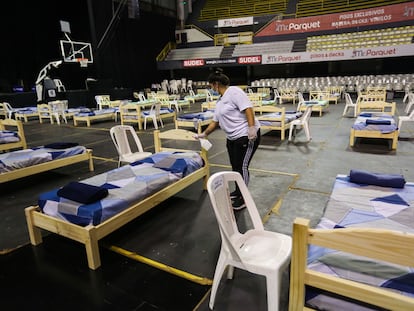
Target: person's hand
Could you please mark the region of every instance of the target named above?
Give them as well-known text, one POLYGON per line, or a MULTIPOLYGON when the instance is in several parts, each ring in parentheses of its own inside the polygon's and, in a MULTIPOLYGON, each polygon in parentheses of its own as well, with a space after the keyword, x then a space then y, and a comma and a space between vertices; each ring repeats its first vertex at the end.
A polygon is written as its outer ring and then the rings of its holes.
POLYGON ((193 137, 196 139, 205 138, 208 136, 204 133, 200 133, 202 134, 195 134, 193 137))
POLYGON ((253 140, 254 141, 257 137, 257 131, 255 127, 254 126, 250 126, 248 129, 248 138, 249 140, 253 140))

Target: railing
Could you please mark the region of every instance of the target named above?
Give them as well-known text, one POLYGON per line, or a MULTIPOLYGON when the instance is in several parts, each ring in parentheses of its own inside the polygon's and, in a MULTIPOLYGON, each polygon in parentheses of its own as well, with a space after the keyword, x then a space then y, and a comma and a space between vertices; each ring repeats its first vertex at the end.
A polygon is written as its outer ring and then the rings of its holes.
POLYGON ((166 57, 170 51, 176 47, 176 44, 172 42, 168 42, 166 45, 158 55, 156 59, 156 61, 163 61, 166 57))
POLYGON ((281 14, 285 13, 287 6, 287 0, 261 1, 255 0, 231 1, 227 1, 227 5, 222 3, 225 1, 218 2, 209 0, 201 11, 198 20, 201 21, 217 20, 219 19, 236 18, 250 16, 255 16, 274 15, 281 14))
POLYGON ((367 9, 375 7, 401 3, 410 2, 406 0, 299 0, 296 6, 296 17, 301 17, 314 16, 333 13, 337 13, 341 12, 358 10, 363 9, 367 9))
POLYGON ((231 34, 216 34, 214 37, 214 41, 216 46, 219 45, 228 46, 234 44, 252 44, 253 42, 253 32, 239 32, 241 33, 231 34))

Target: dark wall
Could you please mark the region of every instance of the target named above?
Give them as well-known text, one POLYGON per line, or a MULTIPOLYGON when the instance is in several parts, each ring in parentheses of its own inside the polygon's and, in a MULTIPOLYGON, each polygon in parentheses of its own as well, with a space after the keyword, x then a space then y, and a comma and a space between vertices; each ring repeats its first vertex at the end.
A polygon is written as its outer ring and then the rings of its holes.
MULTIPOLYGON (((14 85, 22 85, 25 91, 31 91, 40 70, 51 61, 61 59, 59 40, 66 39, 61 31, 59 21, 64 20, 70 22, 71 32, 70 36, 73 41, 81 41, 92 42, 94 33, 98 42, 102 38, 110 23, 114 12, 119 2, 109 0, 82 0, 60 1, 45 0, 39 1, 26 1, 7 2, 7 9, 3 8, 0 14, 0 35, 2 39, 2 47, 0 51, 0 93, 11 92, 14 85), (93 9, 92 16, 88 10, 88 1, 92 4, 93 9), (94 27, 89 27, 94 19, 94 27)), ((68 90, 84 89, 86 78, 91 77, 100 80, 111 81, 113 87, 141 89, 168 76, 169 72, 157 72, 156 67, 156 57, 166 43, 173 40, 176 22, 175 18, 162 17, 141 11, 140 19, 129 19, 127 13, 127 6, 125 6, 111 29, 102 46, 95 54, 97 62, 87 68, 80 68, 79 64, 64 64, 60 67, 51 71, 51 77, 60 78, 68 90)))

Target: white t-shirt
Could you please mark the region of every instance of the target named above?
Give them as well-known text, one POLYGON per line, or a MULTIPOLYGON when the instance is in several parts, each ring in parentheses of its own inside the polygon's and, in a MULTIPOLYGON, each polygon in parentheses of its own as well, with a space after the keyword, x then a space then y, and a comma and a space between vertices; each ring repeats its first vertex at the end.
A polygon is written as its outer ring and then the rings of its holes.
MULTIPOLYGON (((225 92, 217 101, 213 120, 219 124, 226 134, 227 138, 230 140, 234 140, 248 135, 248 122, 244 110, 248 108, 252 108, 253 106, 246 94, 242 89, 236 86, 229 86, 225 92)), ((256 129, 260 129, 260 125, 257 119, 255 119, 255 125, 256 129)))

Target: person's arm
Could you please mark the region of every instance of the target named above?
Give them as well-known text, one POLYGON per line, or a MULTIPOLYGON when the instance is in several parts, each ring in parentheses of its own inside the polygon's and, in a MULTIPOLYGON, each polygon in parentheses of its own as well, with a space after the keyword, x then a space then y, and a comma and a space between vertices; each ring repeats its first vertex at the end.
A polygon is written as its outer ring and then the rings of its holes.
POLYGON ((203 133, 194 135, 194 137, 198 139, 199 138, 204 138, 206 137, 215 130, 218 125, 218 122, 214 121, 212 121, 208 126, 204 132, 203 133))
POLYGON ((254 113, 253 108, 249 107, 244 110, 248 124, 248 139, 251 140, 255 140, 257 137, 257 131, 255 127, 255 117, 254 113))
POLYGON ((248 124, 249 127, 254 126, 255 126, 255 117, 254 113, 253 108, 249 107, 250 108, 246 108, 245 111, 246 117, 248 124))

